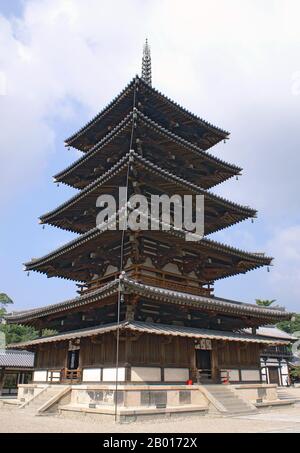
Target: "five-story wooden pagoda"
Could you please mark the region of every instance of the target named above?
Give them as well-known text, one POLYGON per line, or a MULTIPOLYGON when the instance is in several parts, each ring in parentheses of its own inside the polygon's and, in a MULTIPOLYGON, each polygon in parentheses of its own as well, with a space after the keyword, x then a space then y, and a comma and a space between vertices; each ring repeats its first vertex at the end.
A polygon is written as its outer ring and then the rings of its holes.
POLYGON ((26 271, 38 271, 50 277, 60 277, 78 282, 78 296, 65 302, 13 314, 7 317, 8 322, 31 325, 40 331, 47 327, 58 331, 58 335, 37 339, 17 346, 36 351, 35 382, 113 382, 116 378, 116 366, 118 366, 118 380, 124 382, 171 383, 183 383, 190 379, 219 383, 226 372, 231 382, 260 382, 260 349, 277 341, 264 339, 255 334, 256 327, 289 318, 289 314, 282 311, 229 300, 214 296, 213 285, 216 280, 246 272, 259 267, 270 265, 272 259, 261 254, 249 253, 209 239, 207 235, 256 215, 256 211, 212 194, 210 188, 240 173, 240 168, 214 157, 209 151, 212 146, 228 138, 228 133, 199 118, 168 98, 152 87, 150 51, 146 44, 143 61, 142 77, 136 76, 107 107, 85 126, 66 141, 66 146, 75 148, 83 152, 82 158, 55 176, 55 180, 78 189, 78 193, 62 205, 41 217, 39 221, 80 234, 75 239, 41 258, 26 263, 26 271), (97 199, 101 194, 109 194, 117 198, 120 186, 127 186, 127 195, 142 194, 148 198, 153 194, 204 195, 205 238, 197 242, 185 241, 185 231, 171 227, 169 231, 158 230, 124 231, 119 229, 102 231, 96 227, 97 199), (252 327, 252 334, 242 331, 252 327))

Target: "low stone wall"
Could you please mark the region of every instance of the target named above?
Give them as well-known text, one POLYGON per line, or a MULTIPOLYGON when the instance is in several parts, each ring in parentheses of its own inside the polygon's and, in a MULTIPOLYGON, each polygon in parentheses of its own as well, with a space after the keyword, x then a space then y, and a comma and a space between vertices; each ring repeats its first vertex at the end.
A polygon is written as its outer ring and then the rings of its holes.
POLYGON ((18 400, 22 403, 24 403, 35 397, 47 387, 47 385, 43 384, 19 384, 18 387, 18 400))
POLYGON ((259 401, 263 402, 267 402, 278 401, 277 386, 276 384, 242 384, 238 385, 234 385, 232 386, 236 392, 238 396, 255 403, 259 401))
POLYGON ((59 410, 60 414, 65 416, 80 417, 88 417, 101 419, 115 416, 115 403, 117 399, 117 417, 119 421, 124 422, 147 419, 155 417, 164 418, 183 416, 200 415, 207 414, 209 403, 204 394, 200 391, 198 386, 174 385, 137 385, 119 385, 117 392, 114 385, 80 385, 72 386, 72 390, 70 402, 67 406, 60 405, 59 410))
POLYGON ((174 385, 137 385, 119 385, 117 393, 114 385, 80 385, 72 386, 71 404, 77 404, 95 407, 108 406, 114 406, 117 397, 118 406, 126 408, 133 407, 174 407, 186 405, 207 405, 207 400, 204 395, 200 392, 198 386, 174 385))
MULTIPOLYGON (((48 412, 58 411, 61 415, 80 417, 86 416, 100 418, 106 417, 113 418, 115 415, 115 403, 117 400, 117 416, 120 421, 133 421, 137 419, 145 419, 153 417, 170 417, 192 415, 203 415, 208 412, 209 402, 204 393, 203 394, 197 385, 171 385, 163 384, 151 385, 133 384, 119 385, 117 391, 114 385, 96 384, 78 384, 69 386, 71 390, 65 398, 58 400, 51 407, 48 412)), ((18 397, 22 403, 26 403, 41 392, 50 387, 54 387, 59 390, 59 387, 67 387, 57 384, 29 384, 25 385, 20 385, 18 397)))
MULTIPOLYGON (((69 385, 71 390, 64 399, 58 399, 51 408, 50 412, 57 411, 63 415, 79 417, 90 416, 100 418, 115 417, 115 404, 117 400, 117 416, 120 421, 133 421, 137 419, 145 419, 153 417, 169 417, 180 416, 203 415, 220 411, 218 407, 218 400, 212 402, 208 395, 210 386, 192 385, 185 385, 155 384, 147 385, 146 384, 119 384, 117 391, 115 385, 105 384, 83 384, 69 385)), ((277 386, 273 384, 243 384, 235 385, 229 384, 230 389, 244 400, 249 401, 259 407, 278 405, 280 401, 277 394, 277 386)), ((48 387, 60 388, 60 384, 24 384, 19 386, 18 399, 24 403, 28 401, 48 387)))

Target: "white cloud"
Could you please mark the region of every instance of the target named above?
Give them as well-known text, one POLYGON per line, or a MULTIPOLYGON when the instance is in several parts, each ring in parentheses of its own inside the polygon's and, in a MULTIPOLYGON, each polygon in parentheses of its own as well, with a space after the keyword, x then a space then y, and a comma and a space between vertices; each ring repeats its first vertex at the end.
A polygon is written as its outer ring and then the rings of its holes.
POLYGON ((275 265, 270 274, 268 283, 278 295, 278 299, 285 305, 292 306, 295 311, 299 311, 300 289, 299 285, 300 279, 300 226, 299 225, 276 231, 274 235, 269 241, 268 246, 273 252, 276 257, 275 265))
MULTIPOLYGON (((233 0, 227 2, 190 0, 184 5, 178 0, 150 1, 135 0, 104 2, 96 0, 33 0, 25 2, 23 17, 9 21, 0 16, 0 39, 1 43, 0 70, 7 79, 7 99, 0 104, 0 115, 7 118, 5 133, 0 138, 0 153, 8 180, 19 180, 20 174, 10 162, 15 159, 30 172, 35 172, 46 162, 56 134, 48 120, 65 118, 73 113, 72 100, 82 105, 93 114, 104 106, 140 68, 140 52, 145 35, 149 36, 153 52, 153 77, 155 85, 190 109, 219 125, 233 130, 232 146, 216 148, 222 157, 244 163, 248 171, 259 170, 269 162, 271 150, 264 149, 259 156, 262 165, 251 166, 251 155, 264 136, 274 138, 270 120, 276 103, 299 111, 300 102, 296 103, 291 95, 293 81, 292 76, 299 68, 295 67, 294 50, 300 39, 297 23, 294 18, 300 10, 299 2, 286 2, 266 1, 263 6, 258 1, 241 2, 233 0), (265 133, 260 119, 263 113, 268 128, 265 133), (245 140, 246 132, 250 139, 245 140), (27 117, 24 123, 24 111, 27 117)), ((258 183, 264 179, 262 171, 258 183)))
MULTIPOLYGON (((24 189, 23 182, 27 187, 37 174, 42 174, 54 145, 55 133, 52 120, 63 120, 69 116, 75 115, 74 102, 90 111, 90 115, 101 109, 134 74, 128 70, 128 58, 126 41, 133 41, 136 18, 134 8, 137 2, 127 1, 118 2, 117 10, 111 7, 109 3, 92 0, 85 2, 80 1, 44 0, 26 2, 23 17, 9 21, 0 15, 0 71, 6 81, 6 97, 1 97, 0 108, 1 125, 0 150, 2 169, 1 187, 5 188, 10 187, 9 196, 24 189), (132 14, 125 22, 126 13, 132 14), (114 33, 110 28, 113 24, 114 33)), ((3 189, 0 198, 0 203, 8 202, 8 192, 3 189)), ((136 51, 140 53, 142 39, 136 44, 136 51)))

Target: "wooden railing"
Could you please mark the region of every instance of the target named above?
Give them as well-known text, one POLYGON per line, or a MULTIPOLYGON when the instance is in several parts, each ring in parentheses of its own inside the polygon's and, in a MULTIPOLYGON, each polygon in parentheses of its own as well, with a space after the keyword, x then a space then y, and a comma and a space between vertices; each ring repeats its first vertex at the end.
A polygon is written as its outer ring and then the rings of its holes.
POLYGON ((47 378, 48 382, 53 383, 60 383, 61 379, 61 369, 54 369, 52 370, 48 370, 48 376, 47 378))
POLYGON ((81 369, 76 369, 72 370, 65 368, 61 370, 61 382, 67 382, 72 384, 73 383, 77 383, 81 381, 81 369))
POLYGON ((109 282, 115 280, 119 277, 120 272, 115 272, 103 277, 95 279, 87 283, 83 284, 76 284, 79 289, 77 292, 81 295, 91 292, 103 286, 109 282))
POLYGON ((191 281, 183 280, 185 281, 177 281, 169 279, 170 278, 152 277, 153 276, 139 274, 138 281, 141 281, 143 283, 158 287, 176 291, 188 293, 198 295, 211 296, 211 290, 206 288, 193 286, 191 281))
MULTIPOLYGON (((191 293, 197 295, 212 296, 213 288, 206 288, 202 287, 198 279, 196 278, 173 273, 171 272, 152 268, 152 267, 141 265, 134 265, 125 269, 128 277, 136 280, 139 282, 154 286, 181 292, 191 293)), ((119 272, 115 272, 103 277, 99 278, 83 285, 78 285, 80 288, 80 294, 86 294, 99 288, 110 281, 114 280, 119 277, 119 272)))

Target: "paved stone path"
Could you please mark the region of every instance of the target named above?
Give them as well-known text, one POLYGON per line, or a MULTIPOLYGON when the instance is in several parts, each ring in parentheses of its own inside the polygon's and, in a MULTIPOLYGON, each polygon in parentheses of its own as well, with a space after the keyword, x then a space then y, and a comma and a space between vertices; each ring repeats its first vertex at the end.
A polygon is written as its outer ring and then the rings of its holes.
POLYGON ((258 432, 300 432, 300 405, 296 405, 295 407, 275 409, 269 412, 265 412, 260 414, 233 418, 207 417, 182 418, 165 421, 155 421, 140 422, 128 424, 116 424, 109 421, 100 423, 82 420, 64 418, 57 416, 34 416, 30 414, 26 414, 15 407, 0 407, 0 432, 5 433, 15 433, 22 432, 35 433, 39 432, 44 433, 66 433, 70 432, 103 433, 112 433, 116 432, 129 433, 162 433, 166 432, 177 433, 193 432, 200 433, 208 432, 211 433, 222 432, 226 433, 243 432, 253 433, 258 432))

